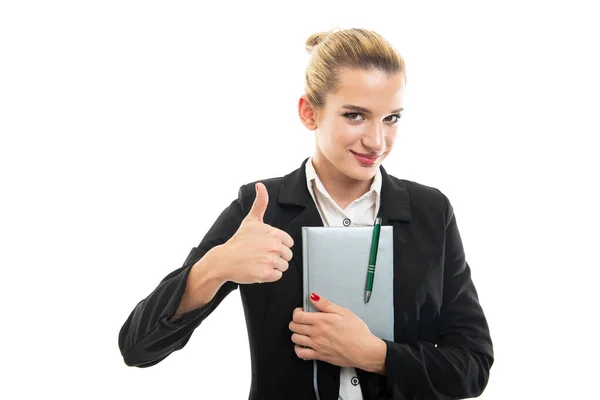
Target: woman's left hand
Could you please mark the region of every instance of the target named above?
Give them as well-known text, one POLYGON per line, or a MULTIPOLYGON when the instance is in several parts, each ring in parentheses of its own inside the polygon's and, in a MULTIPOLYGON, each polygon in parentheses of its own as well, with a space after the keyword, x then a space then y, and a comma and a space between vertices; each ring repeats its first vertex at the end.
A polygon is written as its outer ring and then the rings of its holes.
POLYGON ((311 301, 314 307, 321 312, 305 312, 300 308, 296 308, 293 313, 293 319, 288 326, 293 333, 291 339, 296 344, 295 351, 298 357, 307 360, 317 359, 342 367, 357 367, 367 371, 382 373, 385 366, 385 357, 387 349, 385 342, 372 334, 365 323, 351 311, 318 296, 311 296, 311 301))

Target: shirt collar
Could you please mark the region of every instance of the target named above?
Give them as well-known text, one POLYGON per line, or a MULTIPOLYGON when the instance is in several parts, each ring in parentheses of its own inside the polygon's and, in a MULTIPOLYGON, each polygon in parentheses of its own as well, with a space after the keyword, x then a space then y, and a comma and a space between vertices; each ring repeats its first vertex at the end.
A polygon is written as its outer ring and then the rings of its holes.
MULTIPOLYGON (((312 161, 312 157, 310 157, 306 163, 305 169, 306 173, 307 185, 309 189, 309 192, 312 192, 312 181, 314 180, 317 187, 322 194, 331 199, 328 193, 317 174, 312 161)), ((370 195, 371 191, 375 193, 377 201, 379 200, 381 192, 382 182, 382 175, 379 167, 374 179, 368 192, 363 195, 364 196, 370 195)))

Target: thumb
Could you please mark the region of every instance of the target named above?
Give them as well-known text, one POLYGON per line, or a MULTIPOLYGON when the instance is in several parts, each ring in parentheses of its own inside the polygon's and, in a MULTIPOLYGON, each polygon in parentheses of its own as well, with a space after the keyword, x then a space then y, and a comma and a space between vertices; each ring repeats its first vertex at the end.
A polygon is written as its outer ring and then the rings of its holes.
POLYGON ((256 190, 256 195, 255 200, 246 218, 256 220, 263 222, 263 217, 267 208, 268 202, 268 192, 265 187, 263 183, 258 182, 255 186, 256 190))
POLYGON ((322 312, 341 314, 342 316, 344 308, 322 297, 315 293, 311 293, 310 299, 315 308, 322 312))

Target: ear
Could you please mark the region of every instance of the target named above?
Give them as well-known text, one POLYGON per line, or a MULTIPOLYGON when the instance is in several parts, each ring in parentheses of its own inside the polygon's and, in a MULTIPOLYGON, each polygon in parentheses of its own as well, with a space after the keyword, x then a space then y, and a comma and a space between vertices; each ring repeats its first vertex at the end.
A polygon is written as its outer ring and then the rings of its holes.
POLYGON ((306 94, 304 94, 299 98, 298 108, 299 116, 302 122, 306 128, 312 131, 318 129, 317 122, 317 112, 310 103, 306 94))

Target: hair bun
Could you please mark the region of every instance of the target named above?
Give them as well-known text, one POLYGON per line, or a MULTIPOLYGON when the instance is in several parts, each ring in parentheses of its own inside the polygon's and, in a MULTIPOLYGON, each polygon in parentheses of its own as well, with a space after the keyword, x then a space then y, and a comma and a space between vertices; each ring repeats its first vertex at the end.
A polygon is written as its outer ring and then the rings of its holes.
POLYGON ((321 43, 330 35, 335 32, 342 30, 339 28, 335 28, 329 31, 314 33, 307 39, 305 44, 308 54, 312 54, 315 48, 321 43))

